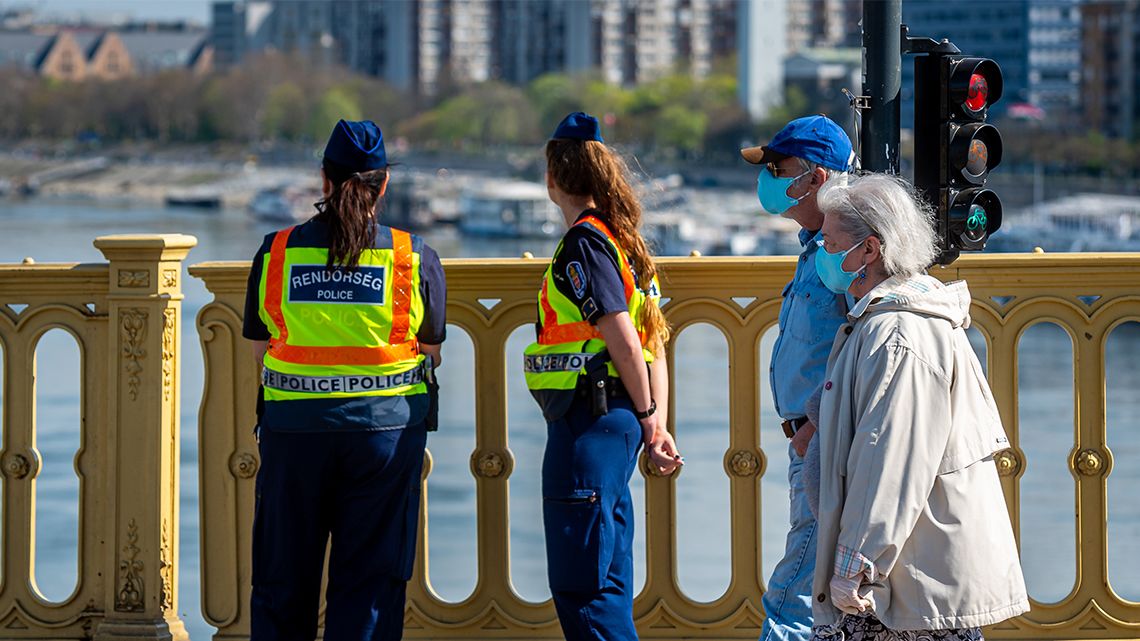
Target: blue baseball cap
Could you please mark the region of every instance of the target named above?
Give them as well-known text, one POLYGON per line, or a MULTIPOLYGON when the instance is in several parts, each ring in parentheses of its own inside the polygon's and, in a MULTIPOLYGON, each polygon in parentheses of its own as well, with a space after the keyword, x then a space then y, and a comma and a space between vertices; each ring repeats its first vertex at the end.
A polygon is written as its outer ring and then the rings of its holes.
POLYGON ((776 134, 768 145, 741 149, 741 156, 750 164, 765 164, 778 161, 788 157, 800 158, 835 170, 847 172, 851 170, 854 162, 854 155, 851 141, 847 134, 837 123, 823 115, 816 115, 797 119, 790 122, 776 134))
POLYGON ((370 171, 383 168, 388 165, 381 129, 373 121, 348 121, 341 119, 334 128, 324 149, 324 158, 338 165, 356 172, 370 171))
POLYGON ((589 141, 604 142, 600 132, 600 125, 596 118, 584 112, 575 112, 568 115, 560 122, 551 139, 569 139, 589 141))

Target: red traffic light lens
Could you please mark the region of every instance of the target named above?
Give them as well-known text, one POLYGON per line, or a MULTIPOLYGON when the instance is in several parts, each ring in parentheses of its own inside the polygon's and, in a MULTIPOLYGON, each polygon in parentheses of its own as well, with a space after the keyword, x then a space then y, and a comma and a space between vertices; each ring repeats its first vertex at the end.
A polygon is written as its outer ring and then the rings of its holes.
POLYGON ((943 60, 943 76, 937 81, 945 83, 942 94, 946 101, 942 117, 956 118, 964 116, 967 120, 984 121, 989 108, 1001 98, 1003 89, 1003 82, 1001 69, 993 60, 985 58, 946 56, 943 60))
POLYGON ((988 104, 989 84, 985 76, 979 73, 973 73, 970 77, 967 97, 965 103, 966 108, 972 112, 979 112, 985 108, 988 104))

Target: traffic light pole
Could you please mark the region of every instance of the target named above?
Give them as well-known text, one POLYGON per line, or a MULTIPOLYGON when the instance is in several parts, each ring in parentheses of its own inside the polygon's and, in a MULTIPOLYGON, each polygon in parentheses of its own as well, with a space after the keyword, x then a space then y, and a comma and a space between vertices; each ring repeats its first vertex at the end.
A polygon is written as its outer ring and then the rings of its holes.
POLYGON ((899 174, 901 59, 901 0, 863 0, 863 47, 864 53, 863 96, 869 97, 869 105, 863 116, 861 129, 860 160, 864 170, 899 174))

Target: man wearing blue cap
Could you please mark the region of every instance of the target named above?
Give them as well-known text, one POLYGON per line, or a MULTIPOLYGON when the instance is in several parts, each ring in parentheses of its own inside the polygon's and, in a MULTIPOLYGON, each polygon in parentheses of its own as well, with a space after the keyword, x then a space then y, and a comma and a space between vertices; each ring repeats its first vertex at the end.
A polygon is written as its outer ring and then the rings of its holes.
POLYGON ((402 637, 406 586, 413 568, 426 433, 434 429, 437 391, 433 373, 445 335, 445 282, 438 254, 417 236, 378 224, 378 203, 388 184, 388 164, 381 129, 370 121, 339 121, 330 136, 321 167, 324 195, 310 221, 268 235, 253 261, 248 287, 243 335, 252 341, 263 384, 258 422, 260 464, 257 479, 252 561, 251 636, 252 641, 312 641, 316 636, 322 572, 327 548, 329 552, 324 638, 337 641, 396 640, 402 637))
POLYGON ((803 248, 792 281, 783 289, 784 298, 779 316, 779 333, 772 352, 770 375, 773 397, 785 436, 789 439, 789 470, 791 530, 787 536, 785 554, 769 579, 762 603, 766 615, 760 641, 806 641, 811 636, 812 618, 811 596, 816 544, 816 521, 808 505, 803 482, 803 457, 816 428, 808 416, 808 402, 822 385, 831 343, 849 308, 846 297, 832 293, 819 279, 815 267, 816 243, 824 218, 816 203, 816 195, 822 185, 829 180, 845 180, 855 160, 850 139, 840 126, 823 115, 795 119, 780 130, 768 145, 741 149, 744 160, 761 167, 758 180, 758 197, 766 212, 794 220, 802 227, 798 237, 803 248))

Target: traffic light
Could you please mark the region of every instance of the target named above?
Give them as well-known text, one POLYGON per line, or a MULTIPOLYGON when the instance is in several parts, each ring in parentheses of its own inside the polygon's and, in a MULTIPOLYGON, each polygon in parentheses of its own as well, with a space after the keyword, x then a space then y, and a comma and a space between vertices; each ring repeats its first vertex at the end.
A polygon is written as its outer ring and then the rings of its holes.
POLYGON ((998 129, 986 122, 989 109, 1001 96, 1003 85, 1000 67, 991 59, 946 54, 931 53, 915 57, 915 120, 914 124, 915 186, 934 206, 936 213, 936 231, 939 243, 938 265, 954 262, 961 251, 979 251, 985 248, 987 238, 1001 227, 1002 203, 994 191, 984 188, 988 174, 1002 159, 1002 141, 998 129))

